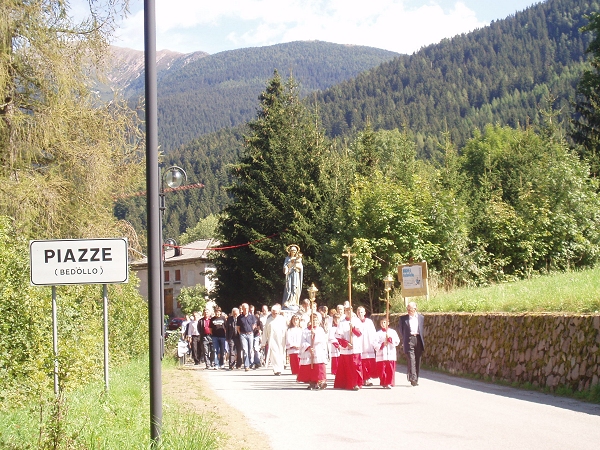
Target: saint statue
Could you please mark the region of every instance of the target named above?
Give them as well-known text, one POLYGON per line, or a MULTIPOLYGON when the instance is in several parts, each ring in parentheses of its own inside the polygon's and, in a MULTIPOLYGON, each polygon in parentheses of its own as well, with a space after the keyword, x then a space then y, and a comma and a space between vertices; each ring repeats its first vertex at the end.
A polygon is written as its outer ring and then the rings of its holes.
POLYGON ((283 269, 286 279, 283 300, 283 304, 287 307, 299 306, 299 301, 302 290, 303 272, 302 255, 299 246, 291 243, 286 249, 289 255, 284 259, 283 269))

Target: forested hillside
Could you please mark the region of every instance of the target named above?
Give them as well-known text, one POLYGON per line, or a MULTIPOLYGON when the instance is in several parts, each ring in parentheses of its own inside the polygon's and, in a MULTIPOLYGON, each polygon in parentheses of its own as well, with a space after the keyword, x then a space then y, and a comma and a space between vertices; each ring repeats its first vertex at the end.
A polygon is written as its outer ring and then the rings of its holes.
MULTIPOLYGON (((189 142, 203 134, 238 125, 251 119, 256 112, 257 98, 276 68, 285 76, 291 75, 300 82, 303 94, 325 89, 393 58, 397 53, 364 46, 349 46, 316 41, 285 43, 266 47, 241 49, 223 52, 193 61, 178 69, 168 70, 158 82, 158 100, 159 142, 163 151, 167 152, 189 142)), ((144 86, 140 85, 140 95, 144 86)))
MULTIPOLYGON (((571 114, 576 86, 585 64, 585 51, 592 36, 580 32, 579 28, 587 23, 585 15, 600 8, 598 1, 566 0, 551 0, 494 23, 488 27, 429 46, 412 55, 399 57, 317 94, 318 112, 329 135, 338 138, 338 142, 351 142, 355 133, 363 129, 368 119, 374 129, 403 129, 414 140, 418 157, 437 160, 441 158, 442 134, 460 149, 476 129, 482 130, 488 123, 513 126, 542 123, 541 110, 547 107, 546 99, 556 98, 553 105, 560 121, 571 114)), ((205 135, 167 155, 167 163, 180 165, 187 170, 192 182, 202 182, 211 187, 191 193, 178 193, 171 196, 178 209, 168 208, 171 219, 165 222, 171 236, 175 236, 196 223, 189 219, 220 211, 228 199, 222 187, 228 178, 223 165, 233 162, 242 147, 241 130, 222 130, 217 134, 205 135)), ((143 209, 129 205, 127 215, 136 225, 144 220, 143 209)), ((255 96, 249 110, 254 110, 258 104, 255 96)), ((214 89, 214 95, 224 95, 224 90, 214 89)), ((217 82, 207 77, 205 84, 217 82)), ((298 80, 300 74, 296 69, 293 74, 298 80)), ((249 84, 239 77, 238 84, 249 84)), ((205 64, 209 57, 197 62, 205 64)), ((306 101, 315 102, 314 95, 306 101)), ((282 67, 282 77, 288 75, 282 67)), ((181 92, 182 97, 191 94, 181 92)), ((198 129, 206 126, 200 123, 198 129)))
POLYGON ((347 135, 353 131, 362 129, 368 119, 375 129, 405 128, 415 134, 420 156, 430 156, 439 150, 437 143, 442 132, 448 129, 454 142, 461 146, 474 130, 492 122, 514 126, 540 122, 539 110, 548 96, 555 98, 554 108, 561 110, 561 118, 567 117, 570 110, 569 101, 573 99, 577 83, 581 74, 586 49, 592 37, 580 33, 579 28, 588 23, 583 16, 599 9, 598 1, 580 0, 549 0, 502 20, 494 22, 488 27, 429 46, 410 56, 402 56, 325 91, 318 97, 323 124, 331 136, 347 135))
MULTIPOLYGON (((188 184, 201 183, 206 185, 202 188, 167 193, 164 226, 164 237, 177 239, 188 227, 194 226, 196 222, 212 213, 218 213, 225 207, 228 201, 228 196, 224 188, 230 184, 230 178, 227 172, 227 165, 233 163, 237 158, 242 147, 242 127, 235 129, 224 129, 217 132, 205 135, 185 147, 174 151, 165 156, 164 168, 175 164, 185 169, 188 176, 188 184)), ((138 232, 141 239, 145 235, 146 223, 146 197, 133 196, 128 198, 122 198, 116 202, 114 211, 117 218, 128 220, 138 232)), ((144 191, 144 187, 140 185, 139 190, 144 191)))

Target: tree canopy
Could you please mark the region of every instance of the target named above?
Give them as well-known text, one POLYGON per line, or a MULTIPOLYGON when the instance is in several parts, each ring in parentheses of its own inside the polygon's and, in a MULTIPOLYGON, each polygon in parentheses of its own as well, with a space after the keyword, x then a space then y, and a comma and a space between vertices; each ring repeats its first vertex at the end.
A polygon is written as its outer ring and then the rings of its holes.
MULTIPOLYGON (((113 19, 126 5, 118 1, 90 2, 92 13, 89 19, 77 24, 70 19, 69 3, 63 0, 3 0, 0 4, 0 270, 0 333, 0 404, 4 407, 10 404, 33 405, 52 391, 53 349, 52 342, 50 289, 31 286, 28 277, 28 240, 41 239, 130 236, 130 248, 135 245, 135 234, 127 224, 119 223, 111 213, 114 197, 126 192, 143 174, 143 160, 137 149, 142 137, 136 113, 117 97, 108 103, 101 102, 92 89, 95 78, 101 75, 113 19)), ((58 352, 60 385, 63 392, 101 375, 102 311, 98 306, 102 297, 101 285, 57 286, 59 335, 58 352)), ((142 352, 147 344, 145 329, 147 309, 137 290, 137 278, 132 273, 128 284, 109 286, 109 316, 118 326, 112 328, 109 341, 111 364, 118 363, 142 352)))
POLYGON ((100 102, 92 89, 92 76, 101 76, 108 47, 108 40, 115 15, 124 5, 118 2, 92 6, 94 15, 79 24, 71 22, 67 3, 59 0, 8 0, 0 4, 0 91, 3 97, 0 106, 0 212, 14 218, 18 231, 37 238, 62 237, 105 236, 114 233, 116 224, 112 215, 113 197, 122 193, 141 175, 143 167, 138 149, 141 136, 136 112, 129 109, 125 103, 117 98, 107 103, 100 102))

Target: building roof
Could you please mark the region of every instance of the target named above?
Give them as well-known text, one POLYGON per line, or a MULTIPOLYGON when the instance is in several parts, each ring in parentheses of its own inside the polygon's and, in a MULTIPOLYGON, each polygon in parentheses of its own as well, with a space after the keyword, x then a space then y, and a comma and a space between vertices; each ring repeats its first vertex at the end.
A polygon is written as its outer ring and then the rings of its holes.
MULTIPOLYGON (((169 247, 165 246, 165 264, 188 263, 201 260, 207 261, 211 252, 209 249, 220 245, 220 241, 213 239, 202 239, 185 245, 174 247, 169 247)), ((148 263, 147 257, 131 262, 132 269, 141 269, 147 267, 148 263)))

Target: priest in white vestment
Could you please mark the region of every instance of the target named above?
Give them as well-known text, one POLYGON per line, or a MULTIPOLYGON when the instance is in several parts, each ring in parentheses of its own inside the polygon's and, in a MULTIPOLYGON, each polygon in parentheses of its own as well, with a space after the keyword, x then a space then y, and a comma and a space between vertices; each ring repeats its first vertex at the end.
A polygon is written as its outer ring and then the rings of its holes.
POLYGON ((284 369, 286 360, 286 339, 287 325, 286 318, 280 314, 281 309, 281 305, 275 304, 271 310, 271 318, 273 319, 268 321, 265 327, 262 342, 262 347, 268 346, 266 361, 270 362, 272 366, 275 375, 280 375, 284 369))

